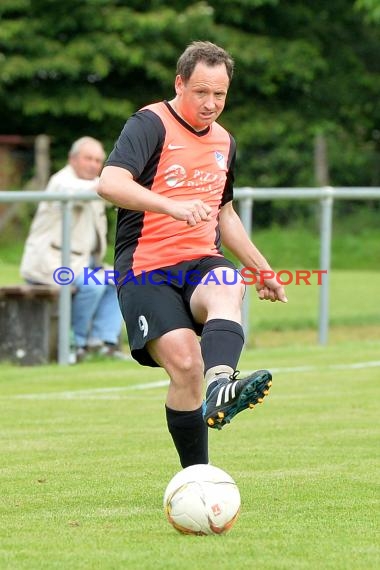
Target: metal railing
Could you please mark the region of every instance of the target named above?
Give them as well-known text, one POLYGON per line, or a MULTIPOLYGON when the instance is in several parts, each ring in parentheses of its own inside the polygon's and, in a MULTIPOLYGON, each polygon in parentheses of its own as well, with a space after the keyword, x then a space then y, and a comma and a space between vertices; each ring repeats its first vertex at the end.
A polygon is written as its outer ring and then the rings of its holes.
MULTIPOLYGON (((320 270, 326 271, 320 287, 319 306, 318 340, 321 345, 326 345, 328 341, 329 315, 329 275, 331 263, 331 249, 333 210, 333 202, 337 199, 363 200, 368 199, 380 199, 380 187, 363 187, 337 188, 328 186, 320 188, 254 188, 246 187, 234 189, 234 198, 239 204, 239 214, 247 233, 251 236, 252 228, 252 214, 254 201, 267 201, 279 199, 310 200, 319 200, 321 208, 320 225, 320 270)), ((49 193, 45 191, 0 191, 0 203, 54 201, 61 202, 62 212, 62 267, 70 267, 70 242, 71 214, 72 204, 77 201, 91 201, 99 198, 93 191, 74 192, 76 193, 59 192, 49 193)), ((61 286, 59 300, 59 321, 58 362, 62 365, 68 364, 70 359, 70 339, 71 289, 66 286, 61 286)), ((250 298, 249 287, 243 305, 243 326, 247 336, 249 331, 249 306, 250 298)))

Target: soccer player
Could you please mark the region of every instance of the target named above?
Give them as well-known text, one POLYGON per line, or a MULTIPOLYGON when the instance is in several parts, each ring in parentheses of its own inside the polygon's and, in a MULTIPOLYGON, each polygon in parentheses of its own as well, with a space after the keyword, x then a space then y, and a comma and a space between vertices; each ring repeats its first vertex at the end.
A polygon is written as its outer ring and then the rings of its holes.
MULTIPOLYGON (((235 266, 222 255, 221 243, 231 250, 245 267, 271 271, 267 261, 250 240, 232 204, 236 148, 234 138, 216 121, 223 110, 233 73, 233 60, 225 50, 213 43, 196 41, 190 44, 178 59, 174 98, 146 106, 133 115, 126 123, 103 169, 98 192, 102 197, 118 206, 115 264, 120 307, 126 324, 132 355, 142 365, 164 367, 170 379, 166 402, 166 418, 182 467, 208 462, 208 427, 220 429, 238 413, 262 401, 271 384, 271 373, 260 369, 242 380, 237 378, 236 368, 244 343, 241 315, 244 286, 235 266), (203 404, 204 379, 206 383, 206 398, 203 404)), ((274 276, 256 284, 260 299, 287 302, 285 291, 274 276)))

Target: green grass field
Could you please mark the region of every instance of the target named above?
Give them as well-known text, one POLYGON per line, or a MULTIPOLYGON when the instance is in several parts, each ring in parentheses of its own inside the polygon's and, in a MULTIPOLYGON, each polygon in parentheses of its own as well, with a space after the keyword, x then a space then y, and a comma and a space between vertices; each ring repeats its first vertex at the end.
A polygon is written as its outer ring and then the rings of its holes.
MULTIPOLYGON (((357 271, 331 270, 329 284, 329 293, 330 301, 329 305, 330 325, 348 326, 377 325, 380 333, 380 308, 378 303, 374 302, 380 290, 380 271, 357 271)), ((250 321, 253 330, 292 330, 314 328, 318 326, 319 297, 321 288, 317 283, 317 277, 313 276, 310 280, 310 285, 293 283, 286 287, 289 304, 257 302, 254 287, 251 286, 250 315, 250 321)))
MULTIPOLYGON (((336 235, 333 246, 333 269, 330 276, 330 317, 329 346, 317 346, 319 286, 291 285, 287 288, 288 305, 261 303, 251 294, 249 348, 242 356, 240 368, 245 371, 263 367, 273 369, 274 379, 270 397, 254 410, 242 413, 222 433, 210 431, 211 461, 230 473, 239 485, 242 498, 242 513, 236 525, 227 536, 193 537, 180 535, 166 522, 161 504, 165 486, 180 466, 164 421, 165 377, 163 371, 140 367, 134 363, 89 362, 72 367, 49 366, 24 368, 0 363, 0 486, 0 570, 208 570, 212 568, 274 570, 377 570, 380 566, 379 541, 379 444, 380 312, 378 297, 380 287, 378 229, 368 233, 336 235)), ((259 232, 257 243, 278 269, 318 267, 318 238, 309 232, 273 230, 269 233, 259 232)), ((0 249, 0 285, 20 282, 18 266, 23 244, 14 242, 0 249)))
POLYGON ((278 347, 245 351, 240 364, 242 371, 266 366, 273 370, 274 380, 270 396, 252 411, 245 411, 221 432, 210 431, 211 461, 234 476, 242 496, 242 514, 229 535, 202 537, 181 536, 167 523, 162 510, 162 496, 167 483, 179 467, 164 419, 165 387, 157 381, 166 380, 162 370, 143 368, 134 363, 87 363, 72 367, 49 366, 28 368, 0 365, 1 500, 0 563, 1 570, 96 570, 187 570, 216 568, 271 569, 375 570, 380 567, 378 534, 379 528, 378 414, 380 363, 380 339, 338 342, 326 348, 311 346, 278 347))

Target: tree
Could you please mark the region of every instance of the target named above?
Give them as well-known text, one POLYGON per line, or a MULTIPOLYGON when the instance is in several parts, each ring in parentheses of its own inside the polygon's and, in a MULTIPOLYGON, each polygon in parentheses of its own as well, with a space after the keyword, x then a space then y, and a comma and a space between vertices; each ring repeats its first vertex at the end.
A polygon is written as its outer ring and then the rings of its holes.
POLYGON ((365 12, 365 17, 368 22, 380 23, 380 4, 378 0, 356 0, 355 7, 360 11, 365 12))
POLYGON ((208 39, 221 44, 231 52, 236 62, 236 71, 222 122, 231 129, 238 142, 239 154, 238 185, 275 186, 314 185, 313 142, 316 133, 324 133, 328 141, 332 183, 338 185, 363 185, 379 183, 375 160, 379 152, 379 119, 378 94, 380 90, 379 58, 380 48, 377 1, 357 0, 356 4, 348 0, 296 0, 289 2, 274 0, 210 0, 206 3, 177 0, 149 0, 143 7, 140 0, 121 1, 111 0, 67 0, 63 3, 53 0, 2 0, 0 7, 0 117, 3 133, 37 134, 43 132, 53 136, 54 166, 58 166, 65 160, 67 149, 74 138, 86 134, 101 138, 109 151, 126 118, 141 106, 151 101, 172 97, 176 59, 186 44, 195 39, 208 39))

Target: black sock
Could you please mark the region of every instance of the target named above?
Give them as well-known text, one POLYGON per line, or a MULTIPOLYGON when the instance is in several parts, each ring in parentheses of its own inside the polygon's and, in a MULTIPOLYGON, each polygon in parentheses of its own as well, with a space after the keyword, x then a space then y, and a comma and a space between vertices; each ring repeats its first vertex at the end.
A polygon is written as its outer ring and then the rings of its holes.
POLYGON ((166 415, 168 428, 171 435, 179 456, 181 465, 184 468, 191 465, 198 464, 208 464, 208 429, 204 421, 201 407, 193 411, 179 411, 171 409, 166 406, 166 415))
POLYGON ((204 372, 216 366, 222 365, 226 365, 235 370, 244 344, 244 334, 242 326, 237 322, 225 319, 213 319, 205 323, 201 338, 201 348, 204 365, 204 372))

